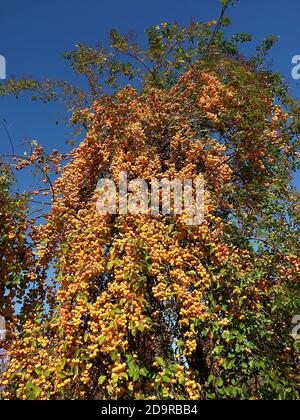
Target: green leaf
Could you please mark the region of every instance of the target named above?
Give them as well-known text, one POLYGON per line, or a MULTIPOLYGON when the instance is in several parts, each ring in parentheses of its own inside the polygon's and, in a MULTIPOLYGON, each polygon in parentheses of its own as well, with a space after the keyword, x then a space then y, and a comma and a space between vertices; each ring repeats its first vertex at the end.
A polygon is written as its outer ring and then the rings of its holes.
POLYGON ((182 375, 179 379, 179 384, 182 385, 185 383, 185 379, 182 375))
POLYGON ((132 379, 134 382, 138 381, 138 380, 140 376, 140 374, 139 369, 136 369, 133 374, 132 379))
POLYGON ((115 350, 114 350, 110 353, 110 357, 113 363, 114 362, 117 360, 118 352, 115 350))
POLYGON ((156 361, 158 365, 163 367, 164 365, 164 361, 162 357, 158 357, 154 360, 156 361))
POLYGON ((139 372, 141 376, 147 377, 148 373, 149 373, 147 369, 145 368, 141 368, 139 372))
POLYGON ((222 338, 227 342, 229 341, 231 336, 229 331, 224 331, 222 334, 222 338))
POLYGON ((107 269, 110 270, 114 267, 114 261, 110 261, 107 266, 107 269))
POLYGON ((36 369, 35 367, 35 372, 37 375, 41 375, 43 371, 43 368, 41 367, 37 367, 36 369))
POLYGON ((116 259, 109 261, 109 262, 107 266, 108 270, 110 270, 115 266, 119 266, 123 263, 122 262, 120 259, 116 259))
POLYGON ((104 343, 106 339, 104 335, 101 335, 97 340, 99 345, 103 345, 103 343, 104 343))
POLYGON ((32 389, 33 389, 35 385, 30 381, 29 380, 26 384, 26 388, 31 390, 32 389))
POLYGON ((116 308, 112 311, 116 314, 120 314, 124 311, 119 307, 116 308))
POLYGON ((112 379, 113 383, 118 383, 119 379, 119 375, 115 373, 112 374, 112 379))
POLYGON ((180 348, 184 347, 184 341, 180 340, 179 339, 176 343, 177 347, 180 348))
POLYGON ((222 378, 220 377, 218 377, 216 381, 216 384, 219 388, 223 387, 224 383, 222 378))
POLYGON ((43 390, 39 387, 35 387, 33 391, 33 396, 35 400, 41 393, 42 391, 43 390))
POLYGON ((214 375, 210 375, 208 378, 207 383, 208 381, 208 385, 212 383, 215 379, 215 376, 214 375))
POLYGON ((120 377, 125 378, 128 382, 128 378, 129 378, 127 373, 126 372, 122 372, 120 375, 120 377))
POLYGON ((139 323, 138 328, 140 332, 144 332, 145 328, 146 327, 142 324, 140 324, 139 323))
POLYGON ((101 385, 105 382, 106 378, 106 376, 105 375, 101 375, 98 380, 98 384, 101 385))

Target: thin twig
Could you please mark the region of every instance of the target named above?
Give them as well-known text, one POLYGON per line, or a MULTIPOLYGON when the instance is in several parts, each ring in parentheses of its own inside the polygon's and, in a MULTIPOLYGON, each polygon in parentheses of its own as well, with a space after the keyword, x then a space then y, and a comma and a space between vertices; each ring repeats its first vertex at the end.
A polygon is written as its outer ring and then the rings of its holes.
POLYGON ((7 137, 9 141, 11 148, 12 153, 14 156, 15 152, 14 145, 9 131, 5 122, 5 120, 2 120, 1 123, 7 135, 7 137))
POLYGON ((35 162, 33 162, 29 159, 23 156, 20 156, 15 154, 11 155, 7 154, 8 155, 4 154, 5 155, 0 155, 6 158, 22 160, 24 161, 24 160, 36 166, 43 174, 46 178, 48 183, 49 183, 53 199, 55 202, 55 193, 52 182, 51 181, 48 175, 42 166, 41 166, 35 162))
POLYGON ((220 29, 221 28, 223 19, 226 11, 229 5, 229 3, 222 7, 221 13, 217 24, 208 43, 208 44, 204 51, 204 56, 207 54, 210 48, 213 43, 217 33, 220 29))

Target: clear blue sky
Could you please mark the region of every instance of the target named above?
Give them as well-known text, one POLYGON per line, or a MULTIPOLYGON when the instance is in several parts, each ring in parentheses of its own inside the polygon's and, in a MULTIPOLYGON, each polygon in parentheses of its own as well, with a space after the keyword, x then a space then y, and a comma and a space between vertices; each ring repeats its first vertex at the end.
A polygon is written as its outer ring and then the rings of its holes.
MULTIPOLYGON (((132 29, 142 38, 145 27, 167 21, 176 21, 181 24, 187 24, 192 16, 203 21, 217 18, 220 10, 219 0, 110 0, 12 0, 1 2, 0 9, 0 55, 5 55, 7 62, 7 75, 18 77, 31 76, 42 80, 47 78, 72 80, 68 64, 62 57, 64 51, 72 49, 79 42, 95 45, 98 40, 106 42, 108 31, 113 27, 122 32, 132 29)), ((293 96, 300 98, 300 86, 291 76, 291 60, 294 55, 300 55, 300 43, 299 28, 300 0, 241 0, 238 7, 230 9, 229 15, 233 21, 231 32, 248 32, 254 35, 255 42, 258 43, 269 34, 280 35, 280 41, 271 54, 274 69, 281 71, 285 76, 290 86, 293 96)), ((0 98, 0 119, 4 118, 9 122, 11 134, 16 144, 23 139, 36 139, 50 150, 64 147, 64 141, 70 137, 67 127, 55 125, 57 106, 38 103, 31 103, 25 98, 18 101, 11 98, 0 98)), ((8 150, 4 143, 4 131, 0 128, 0 151, 8 150)), ((300 175, 296 179, 297 188, 300 189, 300 175)))

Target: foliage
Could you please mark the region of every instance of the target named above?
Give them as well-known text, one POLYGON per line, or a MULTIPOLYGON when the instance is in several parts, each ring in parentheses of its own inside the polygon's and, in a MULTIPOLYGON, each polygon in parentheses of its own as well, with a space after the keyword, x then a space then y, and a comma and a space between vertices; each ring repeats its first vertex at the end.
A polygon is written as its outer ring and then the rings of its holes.
MULTIPOLYGON (((11 334, 14 328, 18 322, 16 318, 15 305, 18 305, 20 314, 29 313, 30 309, 34 304, 35 288, 31 283, 31 278, 35 277, 32 272, 29 276, 30 270, 35 270, 32 246, 28 240, 27 234, 30 228, 30 224, 27 218, 27 197, 21 195, 13 191, 13 187, 14 181, 10 167, 4 161, 0 163, 0 230, 1 234, 0 239, 0 276, 1 280, 0 299, 1 315, 5 317, 6 323, 11 334)), ((9 343, 12 339, 12 335, 7 334, 7 340, 9 343)))
MULTIPOLYGON (((60 176, 52 186, 52 204, 44 224, 31 223, 29 255, 21 259, 31 267, 29 277, 36 280, 38 287, 29 299, 31 305, 10 328, 11 338, 6 345, 9 355, 9 364, 2 381, 4 399, 299 399, 299 345, 291 338, 291 319, 299 310, 299 196, 291 187, 291 175, 299 166, 299 139, 295 117, 298 113, 298 104, 288 97, 281 78, 262 67, 262 60, 275 39, 266 40, 252 59, 248 60, 239 53, 238 44, 252 40, 247 34, 238 34, 227 40, 221 28, 230 24, 224 13, 230 2, 224 1, 219 22, 194 23, 184 28, 165 23, 147 30, 148 48, 143 51, 130 36, 123 37, 115 31, 111 31, 111 49, 93 48, 80 44, 76 50, 65 54, 76 74, 86 75, 90 88, 90 95, 84 94, 89 107, 81 108, 79 101, 73 109, 72 123, 83 125, 87 132, 85 140, 72 153, 60 176), (121 170, 126 170, 131 179, 142 178, 150 182, 152 178, 186 178, 195 180, 202 174, 206 181, 205 222, 199 226, 185 226, 185 215, 132 215, 100 216, 95 208, 98 195, 95 187, 100 176, 109 176, 117 181, 121 170), (54 274, 45 281, 49 268, 54 274)), ((33 164, 60 172, 59 165, 63 157, 56 152, 46 159, 38 146, 27 161, 18 160, 19 168, 33 164)), ((13 94, 43 86, 21 81, 2 85, 2 94, 13 94)), ((13 270, 6 270, 0 277, 6 282, 13 270)), ((10 299, 10 311, 14 311, 14 301, 10 299)), ((28 286, 21 284, 24 293, 28 286)))

